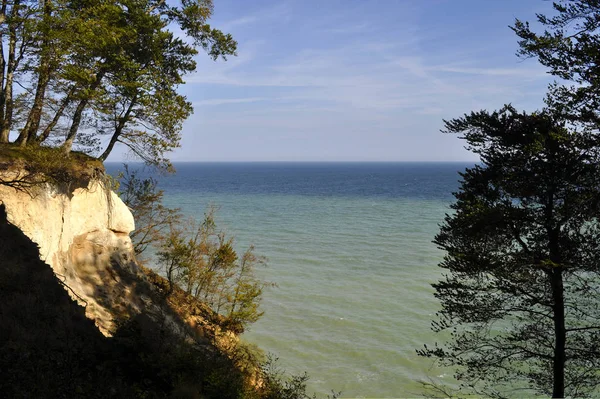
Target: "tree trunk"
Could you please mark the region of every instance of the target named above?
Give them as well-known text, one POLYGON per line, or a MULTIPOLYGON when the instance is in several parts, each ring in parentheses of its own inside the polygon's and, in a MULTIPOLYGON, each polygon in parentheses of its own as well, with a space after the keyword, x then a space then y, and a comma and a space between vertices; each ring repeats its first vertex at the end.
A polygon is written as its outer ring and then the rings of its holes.
POLYGON ((111 138, 107 147, 104 152, 100 155, 99 159, 104 162, 107 158, 108 157, 121 134, 124 126, 124 124, 119 123, 119 127, 118 125, 114 133, 111 138))
POLYGON ((81 122, 82 114, 89 101, 89 97, 80 100, 73 117, 72 121, 71 126, 68 133, 64 143, 63 142, 62 148, 64 152, 68 153, 72 150, 72 146, 75 139, 81 122))
POLYGON ((76 109, 73 117, 71 126, 68 133, 65 141, 62 147, 63 151, 67 153, 71 151, 73 143, 75 139, 81 122, 82 116, 84 110, 88 104, 93 94, 100 84, 102 79, 104 75, 103 71, 97 73, 95 81, 91 85, 88 90, 89 94, 85 98, 81 99, 76 109))
POLYGON ((128 121, 134 106, 135 106, 137 99, 137 93, 132 99, 124 115, 119 118, 119 123, 115 130, 114 134, 113 134, 107 147, 99 158, 101 161, 105 161, 111 152, 118 139, 122 133, 125 126, 128 121))
MULTIPOLYGON (((6 136, 7 141, 12 127, 13 111, 13 86, 14 74, 16 66, 16 44, 17 40, 16 33, 16 28, 13 23, 9 28, 9 47, 8 62, 6 78, 6 82, 4 90, 4 116, 0 132, 0 136, 3 140, 6 136)), ((11 13, 13 17, 17 17, 20 1, 14 1, 13 8, 11 13)))
MULTIPOLYGON (((553 315, 555 342, 553 358, 553 398, 564 398, 565 385, 566 341, 565 311, 562 261, 559 242, 560 234, 560 229, 555 222, 555 199, 554 188, 552 185, 549 189, 546 206, 544 211, 546 232, 548 239, 548 248, 550 261, 552 262, 552 268, 548 272, 550 280, 553 302, 553 315)), ((549 157, 551 165, 554 158, 554 148, 552 146, 549 157)))
POLYGON ((40 136, 36 138, 36 142, 39 144, 43 142, 47 139, 54 128, 62 116, 64 111, 71 101, 75 90, 73 87, 69 93, 63 100, 58 110, 56 111, 55 115, 50 123, 44 130, 40 136))
POLYGON ((554 321, 555 343, 553 365, 553 398, 564 398, 565 382, 565 372, 566 352, 565 354, 566 340, 565 313, 564 304, 564 293, 562 268, 559 267, 552 271, 551 280, 554 305, 554 321))
MULTIPOLYGON (((4 46, 0 46, 0 139, 0 143, 8 143, 9 139, 9 133, 4 131, 1 127, 4 126, 5 116, 5 110, 6 96, 4 82, 6 65, 6 61, 4 53, 4 46)), ((4 24, 6 20, 6 16, 7 0, 3 0, 0 10, 0 23, 4 24)), ((3 35, 0 30, 0 43, 3 43, 3 35)))
POLYGON ((40 123, 45 96, 47 86, 50 80, 50 68, 47 64, 41 66, 38 78, 38 82, 37 84, 35 98, 26 123, 20 134, 19 140, 24 144, 28 142, 37 142, 36 138, 40 123))
POLYGON ((170 263, 170 264, 167 270, 167 279, 169 283, 169 289, 166 296, 169 296, 173 293, 174 289, 175 282, 173 281, 174 277, 175 261, 171 258, 170 263))
MULTIPOLYGON (((45 96, 52 72, 50 61, 52 50, 51 51, 48 35, 44 34, 41 46, 41 54, 36 91, 32 107, 29 113, 26 124, 21 133, 24 137, 23 142, 38 143, 36 138, 40 123, 45 96)), ((44 3, 44 17, 50 19, 52 12, 52 6, 51 1, 46 0, 44 3)))
POLYGON ((4 130, 0 131, 0 144, 4 143, 8 143, 9 141, 9 131, 4 130))

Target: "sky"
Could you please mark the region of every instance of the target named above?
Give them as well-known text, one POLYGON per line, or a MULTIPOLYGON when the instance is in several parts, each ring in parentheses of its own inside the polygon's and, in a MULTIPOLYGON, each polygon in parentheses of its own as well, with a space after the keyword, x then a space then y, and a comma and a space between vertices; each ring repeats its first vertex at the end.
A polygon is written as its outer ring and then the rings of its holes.
POLYGON ((551 2, 539 0, 216 0, 211 26, 232 34, 238 42, 238 56, 214 62, 204 53, 199 54, 197 72, 187 76, 181 91, 194 106, 194 113, 184 125, 182 147, 171 154, 172 161, 471 161, 477 158, 463 148, 464 143, 455 135, 441 133, 444 119, 456 118, 473 110, 498 109, 509 102, 519 109, 531 111, 541 108, 548 83, 553 80, 535 59, 519 59, 516 55, 518 38, 509 28, 516 18, 534 22, 536 12, 551 13, 551 2))

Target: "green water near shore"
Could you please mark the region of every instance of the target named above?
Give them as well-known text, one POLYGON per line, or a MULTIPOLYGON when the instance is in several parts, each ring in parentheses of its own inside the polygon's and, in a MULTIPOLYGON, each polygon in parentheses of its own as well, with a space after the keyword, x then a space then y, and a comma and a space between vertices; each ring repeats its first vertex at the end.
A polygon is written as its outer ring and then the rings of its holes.
POLYGON ((200 221, 209 204, 219 205, 217 224, 237 239, 236 249, 241 252, 254 243, 257 253, 269 257, 268 268, 259 271, 262 278, 277 284, 277 288, 266 289, 263 302, 264 316, 245 333, 243 338, 279 358, 279 365, 288 372, 295 374, 310 373, 309 391, 322 395, 341 390, 344 397, 415 397, 424 392, 419 381, 435 380, 452 385, 451 371, 434 368, 431 360, 417 356, 416 349, 441 339, 430 331, 430 324, 439 306, 430 285, 440 279, 443 271, 437 267, 443 255, 432 242, 453 199, 451 193, 457 189, 458 170, 464 170, 465 164, 238 164, 179 164, 177 175, 159 179, 159 186, 165 193, 165 205, 180 208, 187 215, 200 221))
POLYGON ((200 215, 207 203, 220 204, 219 223, 236 236, 240 249, 255 243, 257 252, 269 258, 269 267, 260 273, 264 278, 276 283, 278 287, 266 290, 263 306, 265 314, 243 338, 280 358, 280 365, 289 372, 298 374, 307 371, 310 375, 309 390, 324 395, 333 390, 342 391, 344 397, 397 397, 414 396, 423 391, 419 382, 431 378, 446 379, 448 371, 434 368, 431 361, 417 356, 415 350, 438 339, 430 330, 430 323, 438 305, 430 285, 441 277, 441 269, 436 267, 443 255, 431 242, 448 207, 443 201, 346 198, 327 198, 295 196, 227 196, 209 195, 191 198, 167 195, 168 202, 179 205, 188 215, 200 215))

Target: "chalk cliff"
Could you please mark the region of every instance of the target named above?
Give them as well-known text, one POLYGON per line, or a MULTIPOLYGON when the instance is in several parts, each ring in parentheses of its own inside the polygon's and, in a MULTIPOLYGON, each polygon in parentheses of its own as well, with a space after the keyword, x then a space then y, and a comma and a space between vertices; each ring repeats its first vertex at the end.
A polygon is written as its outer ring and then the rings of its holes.
POLYGON ((115 326, 115 316, 139 313, 144 300, 143 296, 134 294, 136 284, 130 277, 139 274, 129 233, 134 229, 134 221, 131 212, 116 194, 106 187, 105 183, 97 178, 89 181, 86 187, 78 188, 71 192, 64 185, 45 183, 22 190, 0 185, 0 202, 5 206, 9 222, 21 229, 29 238, 39 246, 41 259, 51 266, 58 278, 62 280, 70 296, 86 308, 86 316, 94 320, 103 334, 110 335, 115 326))
POLYGON ((132 214, 118 196, 109 189, 101 165, 72 162, 64 169, 54 168, 52 176, 36 171, 35 165, 4 160, 0 157, 0 391, 11 397, 35 397, 44 398, 67 397, 103 398, 110 397, 198 397, 213 398, 240 397, 240 392, 254 392, 263 384, 259 372, 259 360, 250 348, 240 343, 239 338, 227 328, 221 316, 177 287, 171 294, 168 281, 137 263, 129 234, 135 227, 132 214))

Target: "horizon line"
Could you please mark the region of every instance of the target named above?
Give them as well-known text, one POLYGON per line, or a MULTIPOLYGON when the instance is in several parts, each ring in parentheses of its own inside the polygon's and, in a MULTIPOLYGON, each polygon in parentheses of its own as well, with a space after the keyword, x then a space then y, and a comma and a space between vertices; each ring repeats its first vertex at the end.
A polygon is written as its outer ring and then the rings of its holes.
MULTIPOLYGON (((361 160, 338 160, 330 161, 308 160, 301 160, 295 161, 285 160, 281 161, 277 160, 214 160, 208 161, 204 160, 196 161, 183 160, 181 161, 172 161, 173 164, 180 163, 255 163, 340 163, 338 164, 345 163, 463 163, 480 162, 480 160, 452 160, 448 161, 442 160, 429 160, 397 161, 399 160, 391 161, 377 161, 369 160, 365 161, 361 160)), ((106 161, 103 163, 139 163, 141 164, 145 162, 139 160, 131 161, 126 161, 106 161)))

